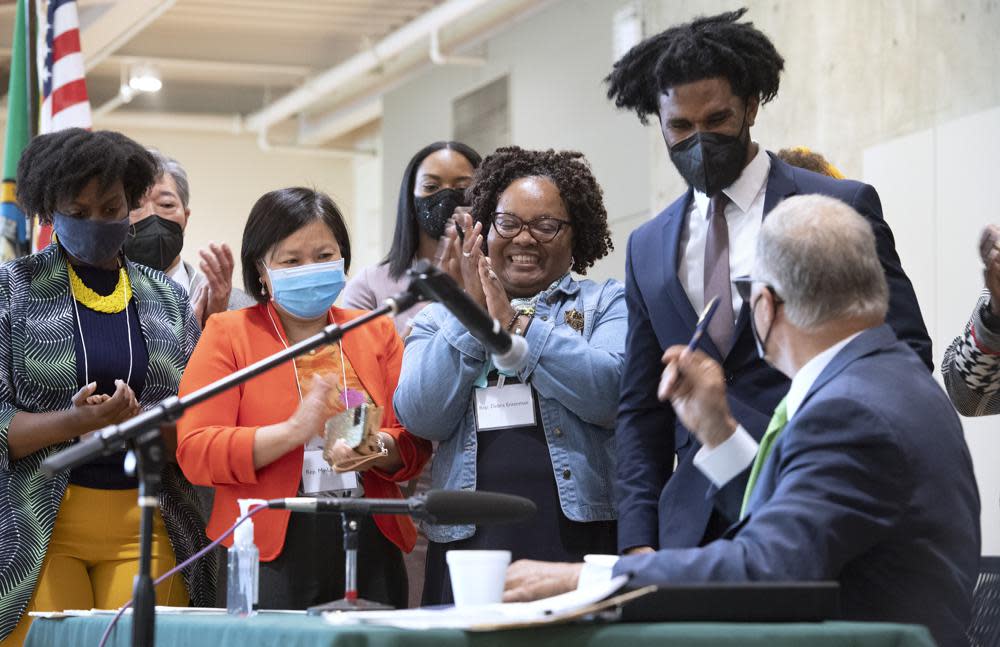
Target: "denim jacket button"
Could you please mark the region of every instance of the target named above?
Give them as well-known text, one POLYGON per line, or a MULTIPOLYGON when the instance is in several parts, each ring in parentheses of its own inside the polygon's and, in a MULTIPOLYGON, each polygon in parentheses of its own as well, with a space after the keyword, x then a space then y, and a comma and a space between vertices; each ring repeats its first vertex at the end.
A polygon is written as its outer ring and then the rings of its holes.
POLYGON ((571 475, 571 471, 568 469, 564 469, 562 473, 563 478, 567 480, 570 479, 571 475))
POLYGON ((543 321, 547 321, 548 320, 548 316, 547 315, 543 315, 539 318, 543 321))
POLYGON ((557 437, 561 437, 563 434, 561 428, 557 427, 553 430, 554 435, 557 437))

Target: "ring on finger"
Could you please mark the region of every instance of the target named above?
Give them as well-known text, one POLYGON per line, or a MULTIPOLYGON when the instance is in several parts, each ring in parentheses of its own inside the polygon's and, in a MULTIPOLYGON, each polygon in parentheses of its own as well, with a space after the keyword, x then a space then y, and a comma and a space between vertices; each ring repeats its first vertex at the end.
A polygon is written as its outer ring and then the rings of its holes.
POLYGON ((472 254, 471 252, 463 251, 462 253, 464 257, 469 258, 473 255, 472 254))

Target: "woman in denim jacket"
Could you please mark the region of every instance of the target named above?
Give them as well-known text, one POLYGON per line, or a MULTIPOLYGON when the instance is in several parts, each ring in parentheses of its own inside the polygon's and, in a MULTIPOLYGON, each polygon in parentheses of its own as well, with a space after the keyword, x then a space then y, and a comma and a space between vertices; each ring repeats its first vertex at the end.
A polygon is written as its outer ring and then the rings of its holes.
POLYGON ((482 344, 441 305, 430 306, 414 319, 405 349, 400 379, 393 402, 398 417, 411 433, 439 443, 432 470, 434 488, 494 491, 528 497, 538 505, 538 516, 526 523, 494 527, 423 525, 430 541, 423 604, 445 604, 453 599, 444 554, 453 549, 506 549, 518 558, 578 561, 587 553, 616 551, 612 484, 614 469, 614 427, 627 321, 623 286, 618 281, 576 281, 569 270, 582 274, 612 249, 602 192, 580 152, 531 151, 503 147, 483 161, 471 188, 472 214, 450 232, 441 264, 471 296, 513 334, 524 335, 530 349, 526 363, 516 373, 499 374, 482 344))

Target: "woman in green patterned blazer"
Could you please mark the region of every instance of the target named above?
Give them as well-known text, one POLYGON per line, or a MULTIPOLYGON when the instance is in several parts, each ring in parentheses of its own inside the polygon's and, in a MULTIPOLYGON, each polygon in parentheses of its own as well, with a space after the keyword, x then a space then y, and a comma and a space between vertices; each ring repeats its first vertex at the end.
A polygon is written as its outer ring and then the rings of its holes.
MULTIPOLYGON (((128 215, 159 175, 155 160, 143 147, 119 133, 73 129, 34 138, 21 156, 17 181, 18 200, 25 211, 54 226, 55 241, 41 252, 0 265, 0 647, 21 644, 30 622, 26 611, 119 606, 131 596, 131 582, 138 569, 138 532, 137 483, 123 468, 124 453, 103 458, 47 481, 39 472, 40 463, 47 457, 96 429, 126 420, 143 409, 177 393, 180 376, 200 334, 184 291, 160 272, 128 261, 120 251, 129 231, 128 215)), ((164 469, 160 511, 154 522, 154 578, 208 543, 193 490, 173 461, 164 469)), ((159 604, 213 604, 216 564, 210 559, 157 587, 159 604)))

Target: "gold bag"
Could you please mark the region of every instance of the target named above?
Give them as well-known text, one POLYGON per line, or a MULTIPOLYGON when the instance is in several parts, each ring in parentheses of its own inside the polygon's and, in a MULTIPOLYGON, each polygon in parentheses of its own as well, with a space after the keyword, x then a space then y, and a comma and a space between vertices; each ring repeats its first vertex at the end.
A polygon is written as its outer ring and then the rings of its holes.
POLYGON ((325 425, 325 438, 323 458, 338 472, 353 471, 372 460, 388 454, 378 436, 384 412, 382 407, 365 403, 344 411, 328 419, 325 425), (343 440, 346 445, 365 458, 335 463, 333 455, 333 447, 337 440, 343 440))

